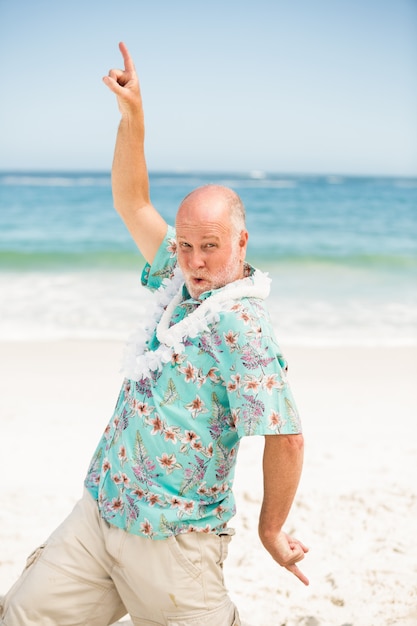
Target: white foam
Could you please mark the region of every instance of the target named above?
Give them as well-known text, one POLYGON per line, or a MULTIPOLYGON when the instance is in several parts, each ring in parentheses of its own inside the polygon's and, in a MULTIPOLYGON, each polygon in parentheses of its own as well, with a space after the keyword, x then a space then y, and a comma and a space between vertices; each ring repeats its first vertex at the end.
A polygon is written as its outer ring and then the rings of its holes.
MULTIPOLYGON (((36 272, 22 273, 16 272, 0 273, 1 306, 0 311, 0 340, 34 340, 79 338, 125 340, 145 316, 152 302, 152 294, 140 286, 140 278, 138 273, 127 271, 95 271, 79 272, 36 272)), ((303 298, 299 295, 287 295, 284 299, 275 294, 269 298, 268 305, 279 342, 283 344, 306 345, 384 345, 388 346, 417 345, 417 304, 413 301, 385 301, 364 297, 344 301, 309 295, 303 298)))

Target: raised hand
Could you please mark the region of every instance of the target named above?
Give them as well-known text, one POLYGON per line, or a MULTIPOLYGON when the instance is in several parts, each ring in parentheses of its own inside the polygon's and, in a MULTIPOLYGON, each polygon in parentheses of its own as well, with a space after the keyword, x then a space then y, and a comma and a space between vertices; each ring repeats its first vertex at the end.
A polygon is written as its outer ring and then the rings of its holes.
POLYGON ((124 69, 111 69, 108 75, 103 77, 103 81, 111 91, 113 91, 117 97, 119 108, 122 115, 130 112, 132 108, 142 108, 141 96, 139 82, 133 61, 125 44, 121 41, 119 48, 123 58, 124 64, 124 69))

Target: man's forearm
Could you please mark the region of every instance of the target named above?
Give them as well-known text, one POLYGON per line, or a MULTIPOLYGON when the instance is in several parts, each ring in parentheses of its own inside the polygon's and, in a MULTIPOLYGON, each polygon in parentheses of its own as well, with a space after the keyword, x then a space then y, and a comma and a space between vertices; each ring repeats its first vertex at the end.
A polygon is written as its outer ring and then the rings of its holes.
POLYGON ((112 170, 112 189, 115 208, 126 222, 130 220, 130 216, 143 207, 150 204, 148 175, 144 151, 144 126, 143 115, 141 111, 136 111, 130 115, 123 116, 120 122, 117 135, 112 170))
POLYGON ((265 445, 263 461, 264 493, 259 524, 259 531, 262 541, 267 540, 269 535, 275 536, 282 528, 288 516, 300 479, 303 461, 304 440, 302 435, 267 435, 265 439, 265 445))
POLYGON ((265 548, 278 563, 296 576, 305 585, 309 584, 308 579, 299 568, 297 563, 303 559, 308 549, 302 542, 284 532, 283 527, 293 502, 302 470, 304 441, 302 434, 299 435, 271 435, 265 437, 265 447, 263 463, 264 479, 264 495, 259 524, 259 536, 265 548))

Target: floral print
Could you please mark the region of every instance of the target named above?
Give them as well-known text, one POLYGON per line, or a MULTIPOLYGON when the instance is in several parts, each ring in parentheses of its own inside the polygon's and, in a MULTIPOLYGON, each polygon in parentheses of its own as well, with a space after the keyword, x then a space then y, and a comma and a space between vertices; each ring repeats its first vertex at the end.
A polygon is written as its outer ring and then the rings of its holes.
MULTIPOLYGON (((243 297, 223 302, 217 313, 204 322, 204 330, 185 336, 177 351, 173 348, 164 355, 163 367, 151 368, 136 379, 125 378, 112 418, 101 439, 91 462, 85 482, 86 486, 98 503, 102 517, 112 524, 129 532, 155 539, 162 539, 175 534, 193 531, 221 533, 236 511, 232 487, 239 442, 242 436, 292 434, 301 432, 299 418, 286 377, 286 364, 279 350, 263 300, 259 297, 243 297)), ((159 289, 173 272, 176 264, 175 232, 170 228, 151 268, 147 265, 141 279, 149 289, 159 289)), ((171 326, 187 318, 201 305, 183 290, 185 298, 172 311, 171 326)), ((147 343, 146 351, 158 350, 160 345, 154 330, 147 343)), ((208 300, 212 294, 208 293, 201 298, 208 300)), ((256 284, 256 273, 252 272, 253 280, 256 284)))

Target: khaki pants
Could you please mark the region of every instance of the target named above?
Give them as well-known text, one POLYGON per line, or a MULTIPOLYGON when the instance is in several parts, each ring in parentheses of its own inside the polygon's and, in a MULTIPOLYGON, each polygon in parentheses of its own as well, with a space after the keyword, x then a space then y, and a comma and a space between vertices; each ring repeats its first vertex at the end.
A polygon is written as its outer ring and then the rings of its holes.
POLYGON ((97 505, 87 492, 69 516, 44 545, 37 549, 29 558, 23 574, 4 599, 0 624, 7 626, 108 626, 128 612, 135 626, 238 626, 240 622, 237 612, 226 591, 223 580, 222 565, 225 558, 230 537, 195 532, 155 541, 130 534, 110 525, 99 517, 97 505))

